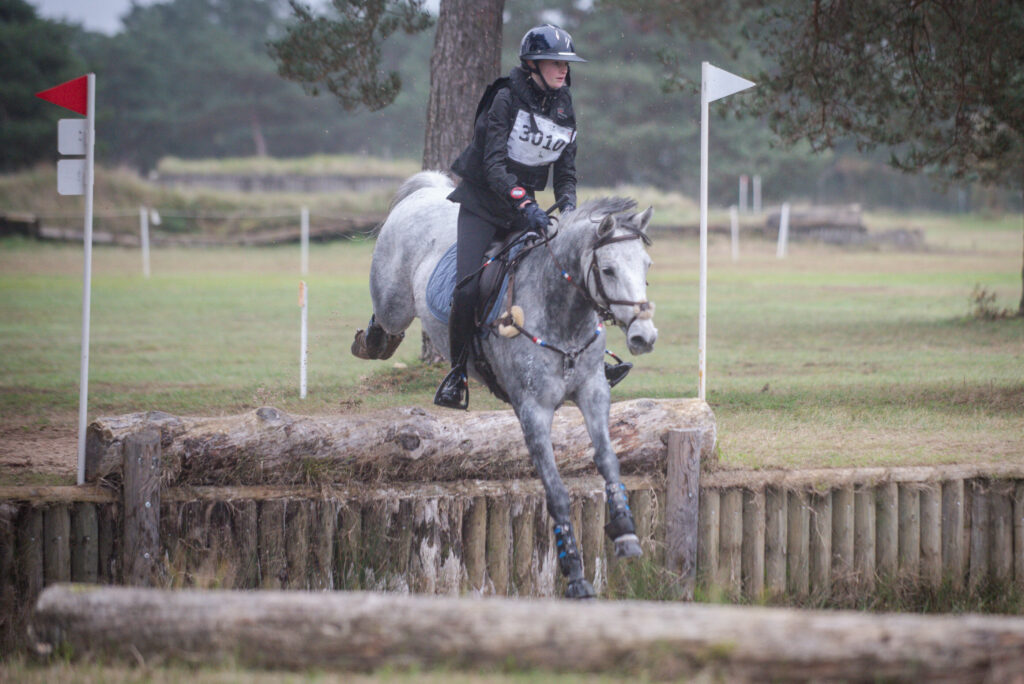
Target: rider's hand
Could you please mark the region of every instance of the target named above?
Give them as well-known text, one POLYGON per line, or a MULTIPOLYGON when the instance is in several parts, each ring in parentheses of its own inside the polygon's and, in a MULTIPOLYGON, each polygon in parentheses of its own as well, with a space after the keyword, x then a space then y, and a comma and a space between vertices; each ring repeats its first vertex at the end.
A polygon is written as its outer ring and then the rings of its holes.
POLYGON ((528 229, 541 234, 546 234, 549 224, 549 217, 536 203, 532 201, 519 208, 526 220, 528 229))

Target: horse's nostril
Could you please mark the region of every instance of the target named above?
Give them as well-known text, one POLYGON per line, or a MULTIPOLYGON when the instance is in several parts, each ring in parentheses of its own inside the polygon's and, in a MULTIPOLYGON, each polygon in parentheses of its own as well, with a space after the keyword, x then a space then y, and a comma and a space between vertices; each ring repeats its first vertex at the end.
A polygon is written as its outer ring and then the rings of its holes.
POLYGON ((643 336, 639 335, 634 335, 629 338, 629 343, 632 347, 640 348, 648 345, 647 340, 643 336))

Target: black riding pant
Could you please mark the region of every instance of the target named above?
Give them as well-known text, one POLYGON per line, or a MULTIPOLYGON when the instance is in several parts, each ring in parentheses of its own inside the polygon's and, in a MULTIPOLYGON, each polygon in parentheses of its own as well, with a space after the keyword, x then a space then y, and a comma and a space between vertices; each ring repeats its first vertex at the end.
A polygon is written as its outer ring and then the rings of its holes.
MULTIPOLYGON (((492 241, 506 237, 512 229, 484 218, 468 210, 462 205, 459 212, 457 226, 457 284, 481 267, 485 252, 492 241)), ((475 312, 479 297, 479 273, 454 291, 449 321, 450 352, 453 368, 468 350, 468 345, 476 329, 475 312)))

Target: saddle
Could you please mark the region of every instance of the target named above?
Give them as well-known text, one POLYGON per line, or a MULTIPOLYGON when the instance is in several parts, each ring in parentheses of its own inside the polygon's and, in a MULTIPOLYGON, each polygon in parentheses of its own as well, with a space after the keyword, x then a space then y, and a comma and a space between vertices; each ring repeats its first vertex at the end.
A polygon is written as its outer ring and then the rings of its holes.
MULTIPOLYGON (((492 325, 502 313, 512 271, 517 257, 530 242, 538 237, 536 233, 521 231, 509 235, 505 240, 493 242, 485 253, 479 274, 479 290, 475 315, 477 334, 472 337, 471 344, 474 368, 492 393, 502 401, 509 402, 509 398, 500 385, 482 350, 481 340, 488 333, 493 333, 492 325)), ((447 323, 450 316, 452 297, 456 284, 456 263, 457 245, 453 244, 441 258, 428 281, 426 295, 428 308, 432 315, 442 323, 447 323)))

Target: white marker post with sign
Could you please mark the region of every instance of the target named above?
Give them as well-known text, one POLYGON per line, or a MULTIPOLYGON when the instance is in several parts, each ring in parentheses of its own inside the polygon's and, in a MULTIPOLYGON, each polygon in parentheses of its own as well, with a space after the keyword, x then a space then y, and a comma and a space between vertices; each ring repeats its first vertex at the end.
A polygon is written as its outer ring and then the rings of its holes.
POLYGON ((308 289, 305 281, 300 281, 299 294, 299 304, 301 311, 300 322, 300 399, 305 399, 307 394, 308 338, 307 328, 308 318, 308 289))
POLYGON ((699 343, 698 397, 703 400, 706 398, 706 353, 707 269, 707 226, 708 204, 708 149, 709 103, 757 85, 752 82, 713 66, 707 62, 702 62, 701 112, 700 226, 700 290, 699 313, 699 343))
POLYGON ((85 119, 66 119, 58 122, 58 150, 61 155, 84 156, 84 159, 63 159, 58 161, 58 193, 64 195, 84 195, 84 236, 82 322, 79 407, 77 484, 85 484, 85 444, 87 416, 90 322, 94 165, 95 115, 95 74, 91 73, 38 93, 38 97, 83 115, 85 119))

